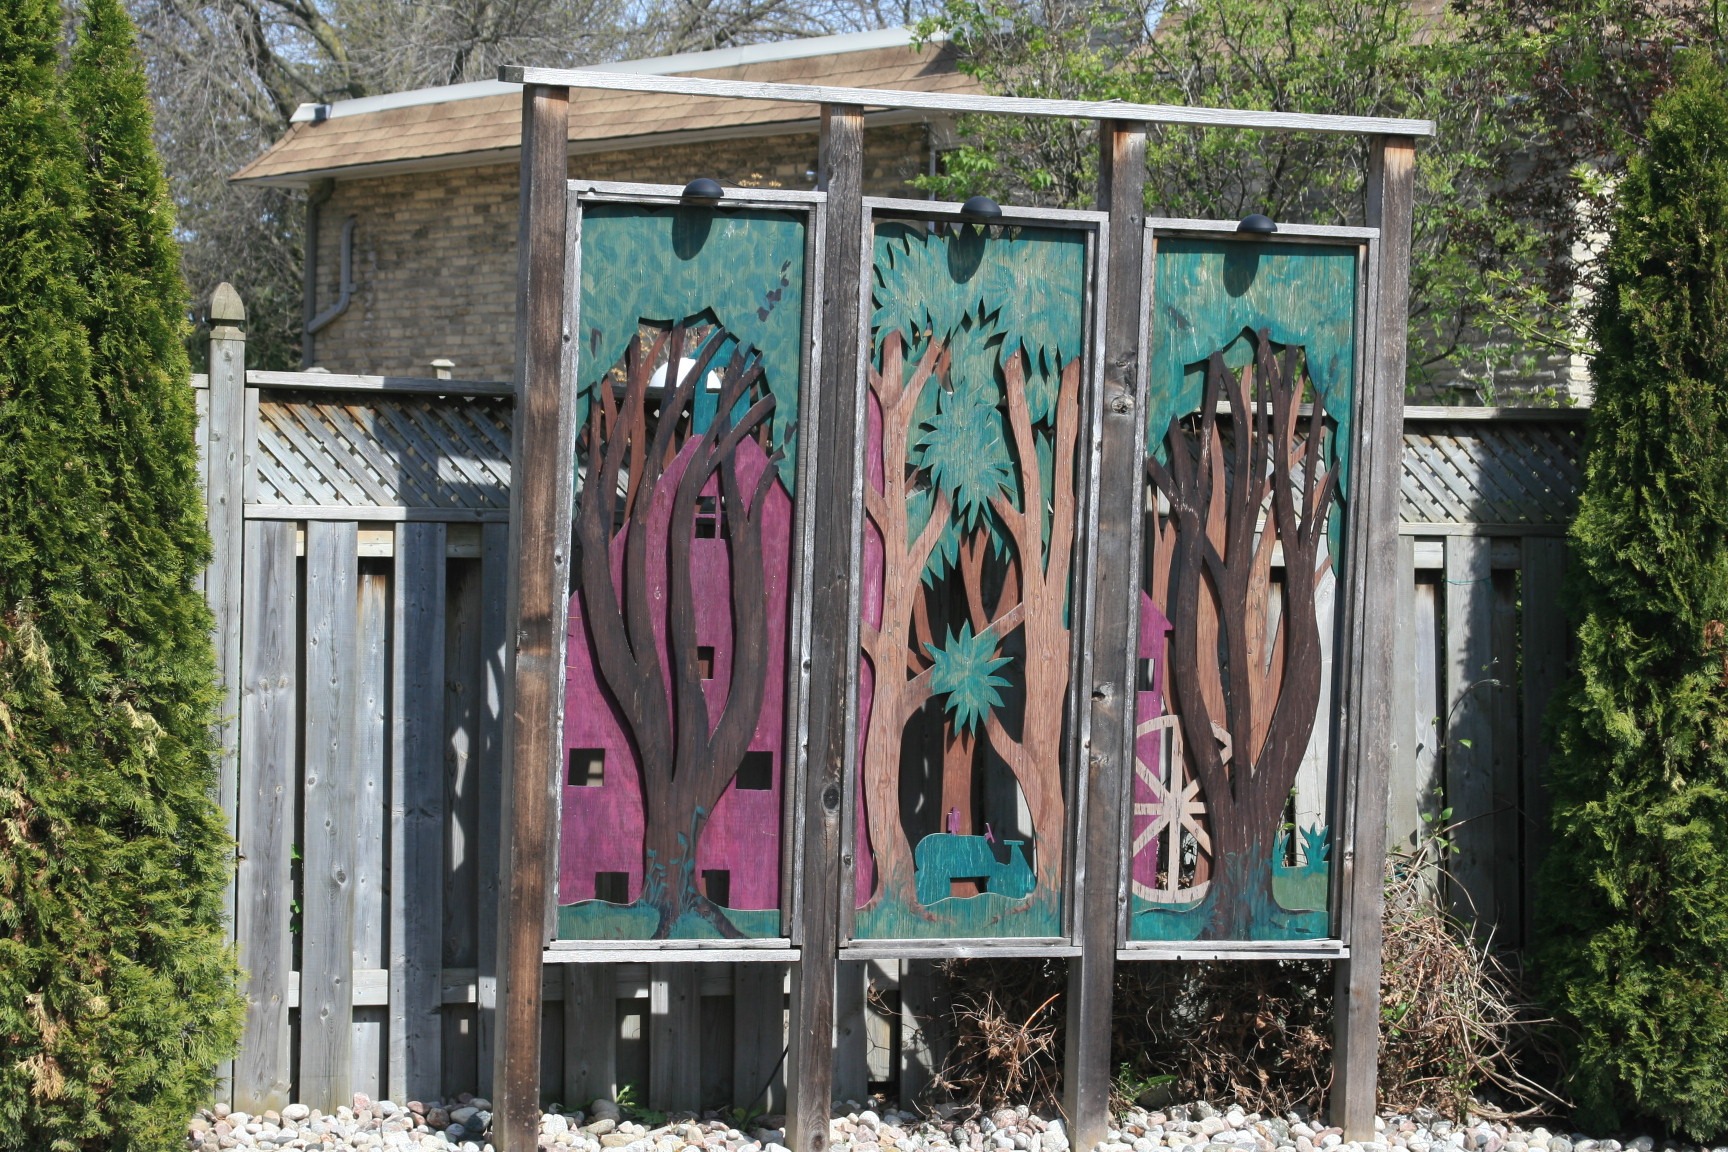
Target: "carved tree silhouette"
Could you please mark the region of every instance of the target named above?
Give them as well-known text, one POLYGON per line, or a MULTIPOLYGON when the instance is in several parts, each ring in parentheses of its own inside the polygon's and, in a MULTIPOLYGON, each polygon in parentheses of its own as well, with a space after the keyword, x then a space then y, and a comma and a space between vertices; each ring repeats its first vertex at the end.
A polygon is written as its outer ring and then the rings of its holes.
POLYGON ((781 453, 775 452, 749 492, 741 479, 736 452, 771 416, 776 400, 766 391, 734 418, 763 375, 760 360, 739 347, 724 366, 714 419, 703 433, 693 433, 692 400, 725 341, 717 329, 706 338, 691 367, 679 375, 688 328, 680 323, 657 335, 650 347, 632 338, 624 358, 625 391, 620 401, 603 379, 583 434, 589 468, 574 527, 580 545, 579 588, 599 670, 627 723, 637 751, 645 822, 643 902, 659 912, 654 938, 666 938, 684 913, 695 914, 728 938, 743 936, 696 883, 697 849, 706 821, 738 769, 760 719, 767 663, 767 603, 762 552, 763 514, 781 453), (730 560, 732 660, 727 696, 718 719, 711 719, 698 654, 692 550, 699 496, 716 475, 730 560), (650 569, 662 563, 669 588, 663 618, 668 664, 662 668, 650 569), (646 397, 658 364, 666 364, 662 403, 650 429, 646 397), (621 582, 614 578, 614 542, 623 537, 621 582), (617 506, 620 475, 628 482, 621 511, 617 506))
POLYGON ((1288 346, 1280 359, 1271 349, 1269 331, 1260 331, 1254 360, 1238 375, 1227 369, 1221 352, 1210 356, 1199 418, 1172 419, 1166 438, 1169 466, 1148 457, 1147 475, 1168 500, 1175 528, 1168 580, 1174 632, 1170 640, 1169 678, 1187 752, 1204 793, 1215 870, 1207 897, 1212 908, 1203 939, 1245 939, 1277 912, 1272 892, 1272 855, 1283 812, 1314 726, 1321 688, 1321 645, 1315 601, 1321 553, 1336 477, 1325 467, 1325 408, 1317 391, 1307 425, 1299 478, 1294 473, 1302 379, 1300 348, 1288 346), (1231 415, 1228 450, 1218 417, 1219 400, 1228 389, 1231 415), (1270 580, 1273 550, 1281 544, 1286 574, 1281 586, 1270 580), (1267 607, 1274 594, 1283 598, 1274 624, 1267 607))

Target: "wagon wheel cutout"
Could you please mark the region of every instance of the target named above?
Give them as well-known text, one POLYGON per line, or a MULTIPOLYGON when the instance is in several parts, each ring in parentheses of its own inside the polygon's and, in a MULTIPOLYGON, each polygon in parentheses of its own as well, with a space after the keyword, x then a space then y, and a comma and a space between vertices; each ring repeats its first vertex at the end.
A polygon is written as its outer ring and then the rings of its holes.
MULTIPOLYGON (((1135 730, 1136 739, 1155 733, 1169 732, 1168 743, 1163 746, 1161 762, 1175 766, 1180 774, 1179 788, 1167 786, 1154 768, 1136 753, 1135 774, 1151 794, 1151 800, 1136 800, 1133 805, 1130 876, 1133 895, 1153 904, 1184 904, 1204 899, 1210 888, 1209 878, 1185 887, 1180 885, 1182 833, 1192 836, 1199 856, 1211 856, 1211 840, 1204 822, 1207 810, 1198 781, 1183 770, 1184 760, 1180 718, 1172 713, 1142 722, 1135 730), (1150 858, 1152 875, 1160 876, 1159 861, 1165 861, 1162 883, 1154 887, 1134 878, 1136 863, 1150 858)), ((1212 732, 1219 742, 1221 760, 1228 765, 1232 754, 1230 733, 1215 724, 1212 732)))

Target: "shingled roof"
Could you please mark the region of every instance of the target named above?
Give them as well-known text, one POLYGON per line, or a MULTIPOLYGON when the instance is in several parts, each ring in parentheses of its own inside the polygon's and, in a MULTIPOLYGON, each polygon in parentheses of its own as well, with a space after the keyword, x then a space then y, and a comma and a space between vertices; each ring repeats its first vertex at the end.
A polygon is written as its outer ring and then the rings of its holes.
MULTIPOLYGON (((486 81, 319 105, 303 105, 283 138, 232 177, 234 181, 301 188, 317 179, 472 166, 512 161, 519 155, 521 99, 519 86, 486 81)), ((915 47, 907 30, 894 29, 604 65, 605 70, 935 92, 980 92, 977 82, 956 70, 954 49, 942 43, 915 47)), ((586 90, 572 92, 569 138, 574 153, 669 145, 677 140, 813 131, 819 112, 816 106, 640 93, 586 90)), ((918 120, 917 113, 885 112, 868 119, 882 121, 918 120)))

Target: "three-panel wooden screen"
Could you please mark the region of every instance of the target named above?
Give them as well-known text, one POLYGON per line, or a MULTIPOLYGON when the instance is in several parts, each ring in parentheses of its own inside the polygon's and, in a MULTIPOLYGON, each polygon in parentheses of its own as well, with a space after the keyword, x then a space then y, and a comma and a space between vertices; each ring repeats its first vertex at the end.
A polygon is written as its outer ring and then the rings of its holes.
POLYGON ((1179 941, 1325 941, 1337 938, 1330 866, 1340 575, 1351 554, 1345 529, 1367 230, 1297 229, 1267 237, 1198 221, 1149 224, 1149 306, 1141 352, 1146 422, 1141 475, 1099 475, 1100 340, 1105 214, 1011 209, 984 221, 932 201, 865 200, 858 348, 817 348, 813 315, 824 289, 814 253, 825 212, 821 194, 728 192, 720 203, 684 203, 675 188, 582 184, 574 197, 569 383, 577 390, 574 512, 554 950, 722 949, 733 959, 783 958, 798 939, 805 698, 813 677, 843 677, 850 686, 839 937, 843 954, 938 954, 996 946, 1027 954, 1074 952, 1077 840, 1120 836, 1122 875, 1089 879, 1126 890, 1116 945, 1129 952, 1179 941), (1143 491, 1132 769, 1121 827, 1101 827, 1081 805, 1098 491, 1125 483, 1143 491), (805 564, 817 510, 851 509, 854 570, 849 603, 815 602, 805 564), (856 422, 842 437, 815 426, 817 359, 857 360, 856 422), (854 655, 843 667, 812 667, 806 657, 812 614, 848 614, 854 655), (855 491, 816 499, 814 458, 837 443, 859 453, 855 491))

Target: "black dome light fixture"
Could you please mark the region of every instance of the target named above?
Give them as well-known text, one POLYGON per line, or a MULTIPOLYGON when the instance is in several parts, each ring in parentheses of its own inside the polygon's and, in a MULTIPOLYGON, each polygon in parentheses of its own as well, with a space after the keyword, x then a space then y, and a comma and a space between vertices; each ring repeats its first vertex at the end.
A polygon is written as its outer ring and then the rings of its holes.
POLYGON ((685 185, 680 196, 684 203, 705 206, 711 206, 718 203, 723 198, 724 189, 718 181, 707 177, 698 177, 685 185))
POLYGON ((996 201, 985 195, 980 194, 969 197, 962 206, 961 213, 966 219, 983 222, 993 222, 1002 218, 1002 209, 996 201))
POLYGON ((1277 224, 1268 216, 1258 213, 1254 213, 1243 218, 1237 225, 1237 232, 1256 234, 1272 234, 1277 232, 1277 224))

